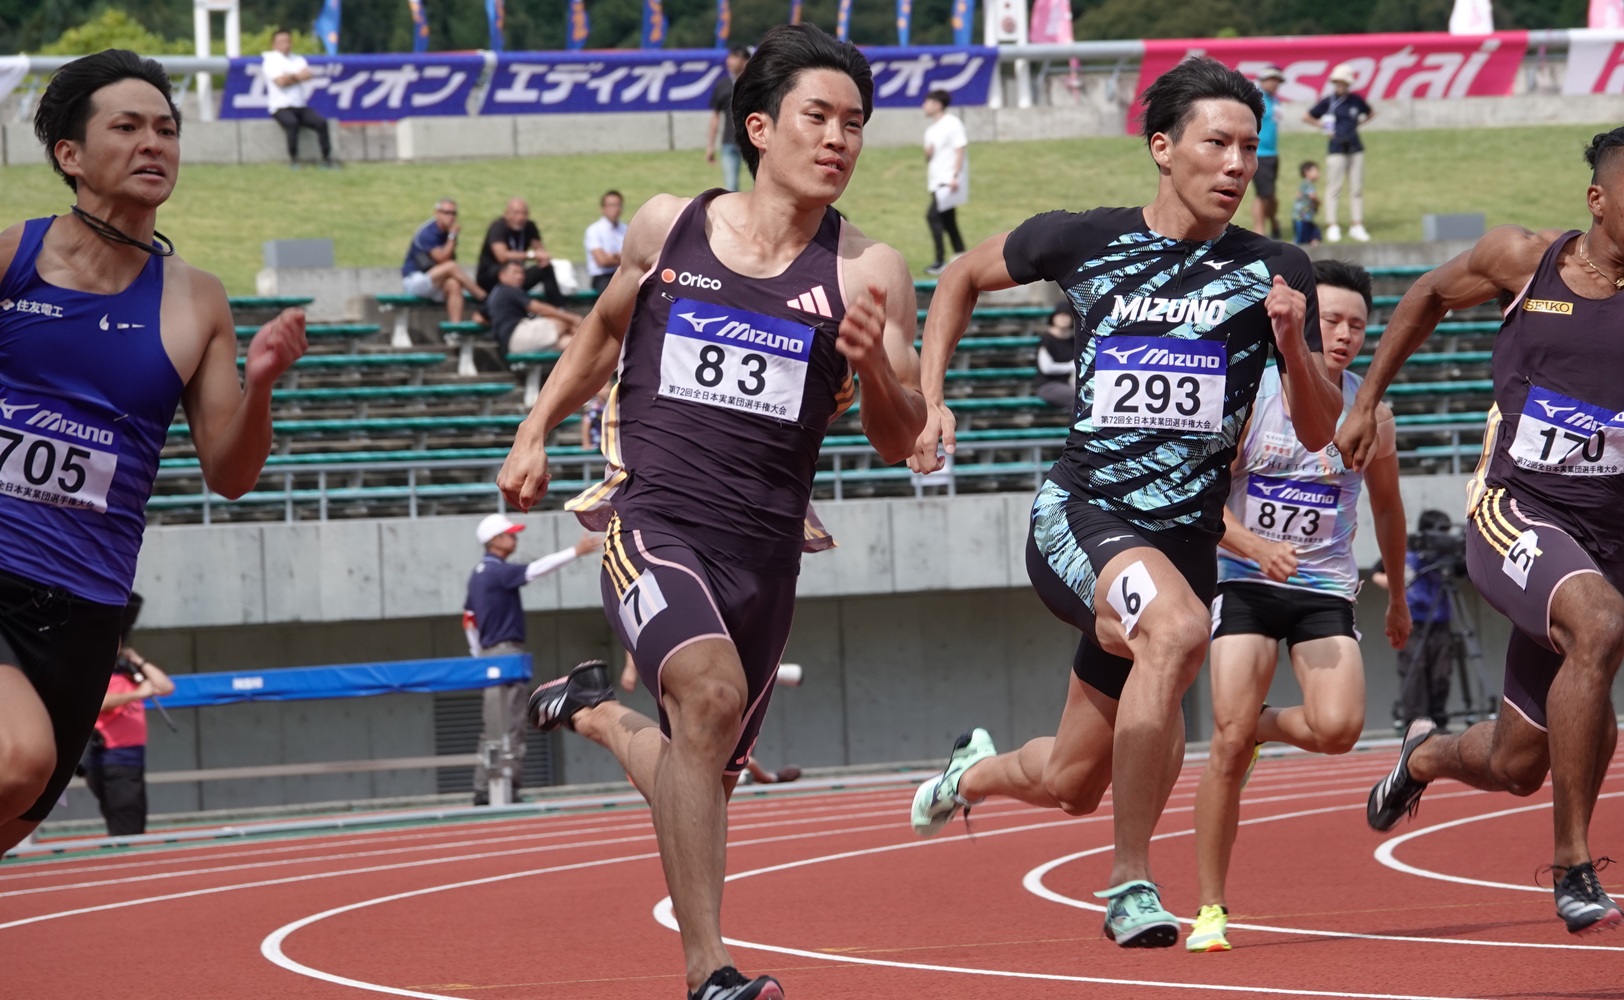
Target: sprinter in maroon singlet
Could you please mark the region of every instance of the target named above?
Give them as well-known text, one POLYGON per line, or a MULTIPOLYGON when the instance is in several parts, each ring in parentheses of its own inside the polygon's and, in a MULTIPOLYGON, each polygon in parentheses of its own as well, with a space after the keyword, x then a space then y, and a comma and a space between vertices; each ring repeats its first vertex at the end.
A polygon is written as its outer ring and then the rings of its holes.
POLYGON ((907 266, 893 250, 862 237, 833 210, 855 167, 872 104, 872 75, 862 54, 809 25, 773 28, 734 85, 733 119, 742 155, 755 177, 754 190, 739 195, 713 191, 691 200, 657 195, 630 222, 620 268, 549 378, 499 477, 503 494, 526 510, 547 490, 546 435, 596 393, 619 364, 619 379, 604 416, 602 445, 611 475, 567 504, 586 522, 607 530, 602 581, 606 615, 660 706, 658 724, 614 702, 606 666, 593 660, 536 690, 530 716, 544 731, 566 725, 610 749, 651 804, 664 869, 684 947, 691 1000, 775 1000, 784 992, 770 975, 747 979, 733 967, 720 935, 728 798, 755 742, 789 632, 800 553, 830 541, 807 512, 815 463, 825 429, 863 387, 862 422, 875 449, 889 463, 905 458, 925 423, 914 340, 914 300, 907 266))
POLYGON ((1596 135, 1585 156, 1594 173, 1586 197, 1594 221, 1587 232, 1497 227, 1462 255, 1419 279, 1397 307, 1354 405, 1336 440, 1350 466, 1362 468, 1375 442, 1373 413, 1398 369, 1449 309, 1477 305, 1499 295, 1505 317, 1492 359, 1495 394, 1480 464, 1468 490, 1467 566, 1475 587, 1513 625, 1504 678, 1505 711, 1457 736, 1437 735, 1429 718, 1411 723, 1395 770, 1371 791, 1367 817, 1373 829, 1388 830, 1414 808, 1429 781, 1449 777, 1481 789, 1532 795, 1549 771, 1553 779, 1555 842, 1552 870, 1557 910, 1573 934, 1620 926, 1624 916, 1596 879, 1588 838, 1591 815, 1618 736, 1610 689, 1624 654, 1624 544, 1616 519, 1624 503, 1624 363, 1616 345, 1624 314, 1624 128, 1596 135))

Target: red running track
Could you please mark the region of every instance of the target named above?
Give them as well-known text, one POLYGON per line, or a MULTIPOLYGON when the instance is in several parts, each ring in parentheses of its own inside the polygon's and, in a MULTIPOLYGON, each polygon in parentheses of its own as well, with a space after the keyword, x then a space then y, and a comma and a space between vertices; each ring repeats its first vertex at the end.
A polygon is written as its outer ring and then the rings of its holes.
MULTIPOLYGON (((912 786, 808 794, 792 786, 737 802, 732 811, 725 927, 741 968, 777 974, 794 1000, 854 997, 1221 998, 1278 996, 1460 998, 1624 997, 1624 936, 1570 937, 1534 874, 1550 857, 1549 789, 1525 801, 1440 782, 1426 793, 1419 816, 1385 839, 1364 826, 1367 788, 1393 765, 1392 751, 1263 761, 1245 795, 1230 888, 1232 953, 1120 950, 1103 939, 1093 891, 1104 887, 1110 866, 1110 802, 1083 820, 1002 801, 975 809, 970 840, 961 821, 937 840, 917 841, 906 824, 912 786)), ((682 998, 681 957, 646 811, 623 809, 62 857, 0 865, 0 999, 353 998, 375 995, 486 1000, 682 998)), ((1197 888, 1191 820, 1199 764, 1185 768, 1160 828, 1154 858, 1169 908, 1193 916, 1197 888)), ((1624 852, 1624 771, 1607 780, 1592 829, 1597 854, 1624 852)), ((1611 892, 1624 894, 1616 874, 1606 873, 1611 892)))

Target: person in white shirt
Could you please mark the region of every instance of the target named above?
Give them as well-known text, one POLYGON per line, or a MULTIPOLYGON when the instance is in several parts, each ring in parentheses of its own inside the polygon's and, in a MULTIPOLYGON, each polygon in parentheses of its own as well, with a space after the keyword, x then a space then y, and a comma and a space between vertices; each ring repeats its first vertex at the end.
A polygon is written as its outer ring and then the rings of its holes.
POLYGON ((927 274, 936 275, 944 269, 946 262, 943 239, 944 231, 956 254, 962 254, 966 248, 957 226, 956 209, 967 202, 969 186, 966 131, 962 122, 957 116, 947 112, 952 96, 945 90, 934 90, 927 95, 922 109, 931 123, 924 132, 924 150, 927 163, 927 186, 931 198, 926 217, 931 231, 935 255, 934 262, 924 270, 927 274))
POLYGON ((607 287, 620 262, 627 224, 621 221, 623 197, 619 191, 609 190, 600 199, 601 218, 590 225, 585 232, 586 267, 592 288, 600 293, 607 287))
POLYGON ((272 116, 285 130, 291 167, 298 167, 299 131, 303 128, 315 132, 319 142, 322 166, 332 168, 340 165, 332 157, 329 127, 326 119, 308 106, 312 73, 305 58, 291 53, 292 41, 290 30, 278 29, 272 36, 272 49, 263 53, 261 73, 266 83, 268 108, 272 116))

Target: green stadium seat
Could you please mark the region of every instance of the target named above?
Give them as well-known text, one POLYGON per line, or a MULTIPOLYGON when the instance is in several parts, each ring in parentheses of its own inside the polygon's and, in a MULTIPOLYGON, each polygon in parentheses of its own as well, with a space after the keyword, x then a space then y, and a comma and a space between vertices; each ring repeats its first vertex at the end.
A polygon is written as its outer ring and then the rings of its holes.
MULTIPOLYGON (((381 328, 375 324, 306 324, 307 339, 314 341, 343 339, 345 350, 353 350, 358 340, 377 335, 381 328)), ((261 327, 255 325, 237 324, 235 328, 235 335, 239 341, 250 340, 261 327)))
POLYGON ((310 296, 230 296, 227 301, 232 311, 279 311, 286 308, 301 307, 313 302, 314 298, 310 296))
POLYGON ((537 397, 544 375, 561 356, 561 351, 509 353, 506 360, 510 370, 525 373, 524 392, 524 404, 527 408, 533 406, 537 397))

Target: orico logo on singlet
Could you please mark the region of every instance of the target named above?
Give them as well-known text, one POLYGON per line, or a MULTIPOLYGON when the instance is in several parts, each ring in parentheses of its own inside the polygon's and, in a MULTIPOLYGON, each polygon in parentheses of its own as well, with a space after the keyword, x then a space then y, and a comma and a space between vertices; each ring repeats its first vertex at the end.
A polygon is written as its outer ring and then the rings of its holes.
POLYGON ((1115 298, 1111 319, 1115 321, 1183 323, 1213 327, 1222 322, 1227 315, 1228 301, 1223 300, 1147 297, 1127 297, 1119 295, 1115 298))
POLYGON ((21 314, 34 314, 52 318, 62 318, 64 309, 60 306, 48 303, 29 300, 14 300, 6 299, 0 301, 0 311, 15 311, 21 314))
POLYGON ((695 287, 715 291, 721 289, 722 285, 721 281, 703 275, 685 271, 679 274, 672 269, 667 268, 662 270, 660 277, 662 281, 669 284, 676 283, 686 287, 695 287))

